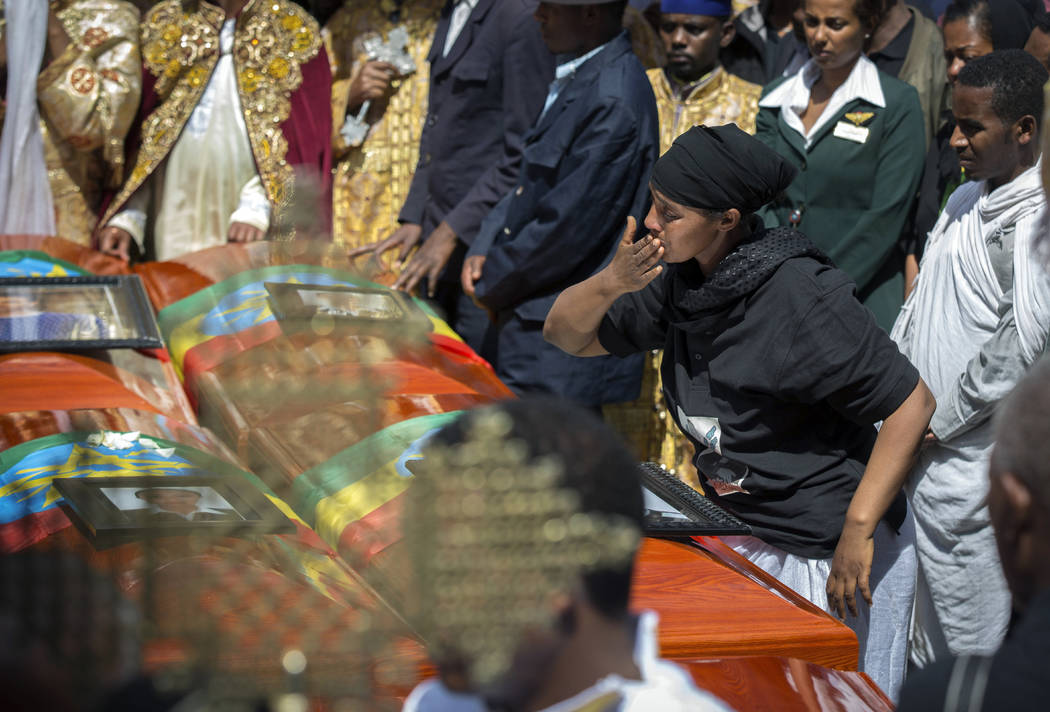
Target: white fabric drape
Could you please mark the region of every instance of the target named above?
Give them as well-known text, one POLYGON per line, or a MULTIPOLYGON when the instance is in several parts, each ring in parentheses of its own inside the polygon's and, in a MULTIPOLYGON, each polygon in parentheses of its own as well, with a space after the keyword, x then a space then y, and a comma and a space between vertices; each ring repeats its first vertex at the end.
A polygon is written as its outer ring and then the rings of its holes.
POLYGON ((36 91, 36 86, 47 39, 48 3, 40 0, 7 0, 5 5, 8 85, 6 97, 7 107, 0 144, 0 233, 55 235, 55 215, 45 159, 36 91))
POLYGON ((949 654, 989 654, 999 647, 1009 620, 1010 598, 1000 566, 987 508, 987 466, 993 443, 992 421, 974 412, 958 395, 964 374, 999 328, 1010 302, 994 272, 987 245, 997 231, 1014 226, 1013 313, 1017 328, 1016 347, 1024 355, 1017 373, 995 374, 995 390, 988 394, 1005 393, 1045 348, 1050 320, 1050 286, 1044 265, 1034 255, 1033 239, 1042 226, 1045 207, 1039 164, 1009 183, 989 193, 985 181, 962 185, 951 197, 929 237, 918 280, 895 325, 891 335, 918 370, 939 403, 935 420, 964 423, 952 437, 924 446, 908 484, 916 519, 917 545, 922 572, 912 640, 912 659, 921 666, 949 654))
POLYGON ((230 225, 234 222, 246 223, 265 232, 269 226, 271 207, 256 166, 240 104, 232 50, 234 42, 235 19, 225 21, 220 34, 221 56, 199 101, 164 163, 135 194, 122 211, 107 224, 125 229, 143 246, 147 225, 152 224, 154 258, 164 260, 226 243, 230 225))
MULTIPOLYGON (((847 615, 846 624, 856 633, 859 645, 859 669, 869 675, 893 701, 897 701, 907 668, 909 628, 916 578, 915 526, 910 513, 898 534, 884 522, 879 524, 874 534, 874 555, 869 581, 873 602, 870 608, 858 592, 855 597, 859 616, 847 615)), ((810 559, 791 554, 751 536, 722 537, 724 542, 757 566, 823 610, 830 612, 825 590, 833 559, 810 559)))

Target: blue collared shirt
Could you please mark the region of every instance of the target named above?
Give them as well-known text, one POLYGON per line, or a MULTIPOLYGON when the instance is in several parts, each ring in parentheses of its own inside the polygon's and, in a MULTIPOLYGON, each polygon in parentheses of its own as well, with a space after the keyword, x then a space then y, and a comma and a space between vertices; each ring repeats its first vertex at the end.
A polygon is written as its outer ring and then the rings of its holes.
POLYGON ((578 57, 558 64, 555 69, 555 77, 549 87, 549 91, 542 111, 538 120, 543 118, 550 107, 554 104, 563 88, 568 85, 578 69, 587 61, 602 51, 609 43, 605 43, 578 57))

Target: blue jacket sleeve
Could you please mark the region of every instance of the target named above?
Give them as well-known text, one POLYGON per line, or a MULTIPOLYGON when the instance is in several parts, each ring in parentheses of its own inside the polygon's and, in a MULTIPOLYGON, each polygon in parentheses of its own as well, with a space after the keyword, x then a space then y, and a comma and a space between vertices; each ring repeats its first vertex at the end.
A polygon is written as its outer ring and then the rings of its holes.
POLYGON ((566 149, 561 149, 553 142, 539 141, 526 149, 524 171, 554 170, 554 174, 548 190, 536 199, 531 219, 511 236, 496 234, 477 286, 477 297, 491 309, 497 311, 515 307, 531 295, 547 293, 560 288, 589 261, 597 268, 611 248, 607 241, 617 239, 622 225, 610 226, 610 213, 626 212, 622 204, 632 202, 640 160, 637 139, 640 130, 634 112, 620 101, 610 100, 598 105, 582 124, 583 129, 566 149))

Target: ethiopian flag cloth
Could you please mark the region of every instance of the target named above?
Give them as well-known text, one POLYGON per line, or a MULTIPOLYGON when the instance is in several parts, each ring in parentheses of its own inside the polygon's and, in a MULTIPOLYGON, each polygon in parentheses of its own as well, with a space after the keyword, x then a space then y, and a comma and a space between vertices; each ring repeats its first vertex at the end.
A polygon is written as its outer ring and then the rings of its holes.
MULTIPOLYGON (((204 372, 234 355, 281 335, 282 331, 270 308, 265 282, 274 282, 334 286, 385 288, 344 271, 311 265, 281 265, 247 271, 204 289, 161 310, 157 319, 176 368, 186 381, 191 374, 204 372)), ((435 333, 449 340, 462 341, 425 302, 417 299, 416 303, 427 313, 435 333)))
POLYGON ((410 462, 422 458, 422 449, 429 438, 443 426, 457 418, 462 410, 419 417, 395 423, 342 451, 323 463, 302 473, 292 483, 292 496, 297 510, 322 538, 354 566, 368 562, 371 558, 401 537, 400 515, 402 495, 408 487, 412 477, 410 462))
POLYGON ((0 278, 29 277, 58 277, 86 275, 87 271, 77 266, 49 255, 43 252, 34 250, 12 250, 0 252, 0 278))
POLYGON ((253 475, 211 455, 174 442, 152 437, 138 439, 138 434, 124 434, 126 441, 117 448, 95 443, 91 433, 76 431, 42 437, 0 452, 0 552, 13 552, 34 544, 71 523, 58 506, 63 500, 51 483, 58 478, 214 475, 247 478, 264 492, 287 517, 298 519, 287 505, 270 494, 263 483, 253 475))

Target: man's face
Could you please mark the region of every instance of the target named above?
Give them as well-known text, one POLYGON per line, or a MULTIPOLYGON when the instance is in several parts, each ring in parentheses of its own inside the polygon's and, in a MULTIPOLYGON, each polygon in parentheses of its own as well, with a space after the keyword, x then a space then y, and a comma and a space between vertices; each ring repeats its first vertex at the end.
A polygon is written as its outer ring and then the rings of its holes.
POLYGON ((668 58, 668 69, 675 78, 684 82, 696 81, 714 69, 719 64, 719 51, 733 36, 723 29, 725 25, 720 18, 703 15, 695 15, 668 13, 661 16, 660 33, 668 58))
POLYGON ((547 2, 540 2, 534 13, 535 20, 540 23, 542 36, 549 50, 554 54, 578 54, 582 43, 581 38, 585 36, 584 7, 580 6, 564 5, 547 2))
POLYGON ((197 493, 185 490, 156 488, 150 490, 143 494, 142 498, 161 509, 182 514, 188 514, 195 511, 200 497, 197 493))
POLYGON ((960 165, 972 179, 988 180, 993 189, 1008 182, 1020 173, 1020 146, 1017 139, 1016 124, 1006 125, 996 114, 992 108, 993 88, 956 85, 953 94, 953 111, 957 124, 951 138, 951 145, 958 154, 960 165))

